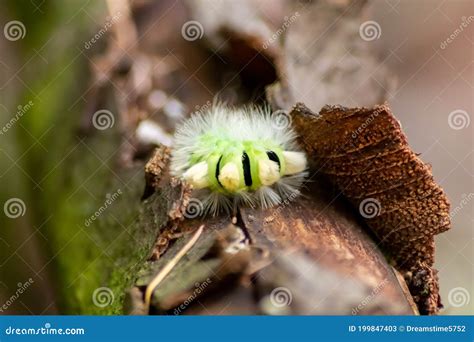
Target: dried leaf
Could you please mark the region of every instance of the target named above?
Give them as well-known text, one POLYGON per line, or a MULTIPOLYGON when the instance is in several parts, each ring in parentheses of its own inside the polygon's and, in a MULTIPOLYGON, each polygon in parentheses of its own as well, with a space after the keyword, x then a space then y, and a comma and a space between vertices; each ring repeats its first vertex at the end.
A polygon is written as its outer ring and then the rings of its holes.
POLYGON ((310 155, 320 173, 324 174, 357 208, 377 237, 381 246, 390 256, 398 269, 404 273, 411 272, 409 286, 422 313, 436 313, 440 305, 436 273, 432 268, 434 261, 434 236, 450 228, 449 203, 443 191, 433 178, 430 166, 422 161, 410 148, 398 122, 386 104, 369 108, 349 108, 338 106, 325 106, 318 115, 313 113, 302 104, 297 104, 291 112, 294 125, 300 137, 300 143, 310 155), (420 291, 420 278, 426 286, 420 291))

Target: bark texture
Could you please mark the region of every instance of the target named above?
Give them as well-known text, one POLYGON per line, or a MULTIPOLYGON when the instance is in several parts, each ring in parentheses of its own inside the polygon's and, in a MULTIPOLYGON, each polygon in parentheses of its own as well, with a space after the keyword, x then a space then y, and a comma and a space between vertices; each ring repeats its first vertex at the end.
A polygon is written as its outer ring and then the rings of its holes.
MULTIPOLYGON (((163 146, 173 132, 176 123, 191 113, 209 108, 216 95, 234 106, 249 101, 258 104, 266 100, 276 109, 288 110, 299 100, 316 113, 326 104, 371 107, 385 100, 394 79, 358 35, 368 1, 238 1, 199 1, 184 2, 169 1, 145 2, 109 1, 110 14, 121 11, 121 21, 115 24, 105 52, 91 59, 92 80, 81 125, 81 140, 64 170, 73 170, 68 180, 70 189, 80 188, 74 198, 88 206, 64 223, 74 228, 102 204, 107 194, 122 188, 123 194, 89 229, 79 228, 77 239, 58 259, 62 283, 68 284, 64 306, 74 313, 122 313, 141 314, 411 314, 419 313, 402 275, 387 262, 382 249, 377 245, 378 232, 386 228, 379 219, 365 221, 353 204, 358 205, 354 193, 341 193, 344 177, 355 178, 357 186, 365 182, 352 174, 346 163, 321 166, 319 158, 341 140, 337 133, 317 136, 315 130, 326 127, 308 109, 300 106, 293 111, 292 121, 312 159, 311 176, 300 196, 269 210, 241 208, 234 217, 194 217, 190 187, 168 174, 169 149, 163 146), (204 230, 194 245, 152 292, 151 307, 145 306, 144 293, 152 281, 176 256, 201 225, 204 230), (116 113, 116 126, 99 133, 92 125, 93 114, 104 107, 116 113), (95 289, 106 286, 116 295, 113 303, 104 308, 93 305, 91 298, 95 289), (194 19, 204 27, 202 38, 190 41, 182 37, 183 24, 194 19), (152 142, 136 129, 144 122, 150 122, 159 127, 152 142), (381 227, 374 236, 366 226, 381 227), (96 169, 99 177, 91 177, 90 172, 96 169), (333 172, 342 172, 339 178, 334 178, 333 172)), ((417 267, 408 282, 418 304, 427 313, 433 313, 437 292, 431 250, 416 247, 416 259, 410 258, 410 268, 400 267, 401 261, 394 256, 395 264, 407 277, 412 267, 417 267)), ((403 144, 403 137, 392 119, 380 123, 389 146, 400 146, 417 173, 426 169, 403 144)), ((56 245, 60 246, 76 231, 66 230, 58 236, 56 245)), ((69 212, 73 206, 58 200, 59 212, 69 212)), ((422 202, 412 200, 413 215, 423 210, 422 202)), ((395 174, 404 179, 411 176, 401 167, 395 174)), ((432 234, 439 231, 434 225, 425 248, 431 249, 432 234)), ((389 241, 395 244, 405 236, 400 232, 389 241)), ((385 219, 391 224, 395 219, 389 214, 385 219)), ((345 154, 351 146, 341 145, 345 154)), ((390 174, 380 180, 391 182, 390 174)), ((421 232, 421 224, 411 222, 421 232)))

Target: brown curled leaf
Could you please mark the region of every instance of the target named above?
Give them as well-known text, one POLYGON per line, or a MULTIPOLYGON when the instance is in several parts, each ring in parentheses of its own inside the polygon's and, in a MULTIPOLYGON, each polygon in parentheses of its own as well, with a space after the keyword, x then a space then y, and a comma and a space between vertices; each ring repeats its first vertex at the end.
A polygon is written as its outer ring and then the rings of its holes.
POLYGON ((387 104, 379 105, 372 108, 348 108, 340 106, 326 106, 317 115, 301 104, 296 104, 291 113, 294 126, 299 136, 300 143, 310 156, 318 171, 326 176, 357 209, 378 239, 378 243, 394 262, 398 270, 405 274, 412 274, 407 278, 408 284, 421 313, 435 314, 441 305, 436 271, 432 268, 434 261, 434 236, 450 228, 449 203, 444 192, 434 180, 430 166, 422 161, 411 149, 399 123, 393 115, 387 104))

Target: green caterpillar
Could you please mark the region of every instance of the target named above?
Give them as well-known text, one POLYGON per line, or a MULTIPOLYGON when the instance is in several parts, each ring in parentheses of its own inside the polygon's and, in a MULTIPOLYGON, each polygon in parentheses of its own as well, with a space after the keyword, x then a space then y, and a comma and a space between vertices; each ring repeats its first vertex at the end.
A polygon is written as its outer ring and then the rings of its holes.
POLYGON ((239 109, 231 108, 215 104, 208 112, 193 115, 178 127, 175 136, 171 162, 171 171, 173 175, 185 179, 196 191, 194 196, 201 201, 206 212, 216 213, 222 209, 227 211, 240 205, 267 208, 278 204, 287 198, 299 194, 299 188, 306 175, 306 155, 298 149, 295 140, 296 135, 290 126, 289 116, 280 111, 278 115, 272 115, 268 108, 250 107, 239 109))

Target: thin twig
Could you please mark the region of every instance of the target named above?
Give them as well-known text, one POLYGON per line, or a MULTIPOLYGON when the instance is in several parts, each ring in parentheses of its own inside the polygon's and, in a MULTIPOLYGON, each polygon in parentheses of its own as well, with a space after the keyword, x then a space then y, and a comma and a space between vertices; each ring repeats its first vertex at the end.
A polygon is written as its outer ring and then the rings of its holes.
POLYGON ((181 259, 193 246, 197 241, 203 231, 204 225, 201 225, 191 239, 187 243, 165 266, 154 278, 146 288, 145 297, 145 303, 147 308, 150 308, 151 298, 153 293, 156 288, 177 264, 181 259))

